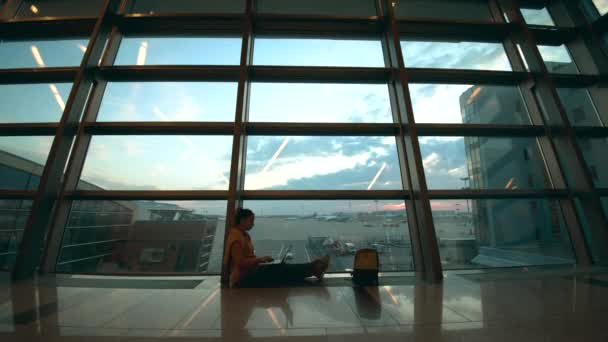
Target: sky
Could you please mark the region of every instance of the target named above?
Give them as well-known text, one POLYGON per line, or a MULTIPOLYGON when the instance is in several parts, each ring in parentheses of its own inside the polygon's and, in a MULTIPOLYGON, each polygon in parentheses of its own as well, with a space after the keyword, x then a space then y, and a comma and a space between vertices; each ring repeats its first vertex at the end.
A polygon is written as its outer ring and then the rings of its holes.
MULTIPOLYGON (((245 189, 266 189, 346 189, 369 190, 402 188, 394 137, 301 137, 253 136, 248 139, 246 165, 245 189)), ((228 136, 96 136, 92 140, 82 174, 82 180, 110 190, 227 190, 233 138, 228 136)), ((253 83, 252 87, 249 120, 255 122, 328 122, 375 123, 392 122, 387 85, 343 84, 253 83)), ((98 121, 206 121, 229 122, 234 120, 237 86, 234 82, 127 82, 108 84, 98 117, 98 121)), ((384 67, 380 41, 313 39, 274 39, 261 37, 255 39, 253 65, 384 67)), ((240 38, 143 38, 125 37, 116 60, 116 65, 156 65, 169 64, 238 65, 241 43, 240 38)), ((407 67, 472 69, 510 71, 511 67, 500 43, 402 41, 404 59, 407 67)), ((58 122, 70 92, 71 84, 0 85, 0 122, 58 122)), ((78 66, 86 48, 87 40, 74 39, 57 41, 0 42, 0 68, 29 68, 59 66, 78 66)), ((433 189, 460 189, 467 174, 463 137, 420 137, 421 150, 429 187, 433 189)), ((409 84, 416 121, 423 123, 461 123, 460 100, 462 93, 472 88, 472 84, 450 85, 409 84)), ((0 148, 40 163, 46 159, 51 141, 48 137, 5 137, 0 140, 0 148)), ((563 47, 540 48, 545 60, 569 62, 568 51, 563 47)), ((531 13, 525 19, 545 23, 544 13, 531 13)))

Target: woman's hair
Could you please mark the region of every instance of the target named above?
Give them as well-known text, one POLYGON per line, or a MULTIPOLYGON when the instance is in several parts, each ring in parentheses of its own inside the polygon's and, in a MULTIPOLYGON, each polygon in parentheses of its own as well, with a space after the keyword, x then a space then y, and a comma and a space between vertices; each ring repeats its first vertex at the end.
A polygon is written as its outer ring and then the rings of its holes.
POLYGON ((249 217, 254 216, 254 214, 252 210, 244 208, 237 208, 236 212, 235 221, 236 224, 240 224, 241 220, 249 217))

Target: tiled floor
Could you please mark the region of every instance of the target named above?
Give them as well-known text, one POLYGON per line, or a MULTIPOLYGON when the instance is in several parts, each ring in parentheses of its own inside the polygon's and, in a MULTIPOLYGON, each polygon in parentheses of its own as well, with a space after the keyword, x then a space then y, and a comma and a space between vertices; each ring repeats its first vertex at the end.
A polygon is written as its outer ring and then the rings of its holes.
POLYGON ((221 289, 216 278, 207 278, 193 288, 128 288, 120 285, 91 287, 91 279, 81 282, 90 287, 78 287, 78 276, 63 282, 65 276, 43 278, 36 282, 12 284, 5 280, 0 286, 0 341, 186 341, 362 341, 536 341, 608 341, 608 274, 602 270, 584 272, 569 270, 523 270, 460 274, 448 274, 442 285, 407 280, 398 285, 358 288, 350 286, 304 287, 269 289, 221 289))

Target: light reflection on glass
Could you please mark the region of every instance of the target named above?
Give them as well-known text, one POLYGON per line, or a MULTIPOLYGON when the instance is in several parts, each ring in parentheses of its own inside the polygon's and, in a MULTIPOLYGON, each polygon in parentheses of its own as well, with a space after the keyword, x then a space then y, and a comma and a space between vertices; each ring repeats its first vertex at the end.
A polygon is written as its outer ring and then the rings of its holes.
POLYGON ((571 264, 575 262, 567 229, 563 220, 558 202, 549 200, 539 199, 524 200, 520 199, 480 200, 476 199, 464 200, 433 200, 431 204, 435 228, 438 239, 443 269, 483 268, 554 264, 571 264))
POLYGON ((301 263, 308 262, 324 255, 331 255, 330 272, 340 272, 352 268, 354 253, 361 248, 375 248, 379 253, 381 270, 386 271, 394 271, 411 270, 413 262, 404 201, 395 200, 322 200, 300 201, 294 200, 270 201, 245 201, 242 206, 253 210, 256 216, 255 226, 250 232, 257 255, 277 255, 283 246, 292 245, 292 254, 289 258, 288 263, 301 263))
POLYGON ((298 190, 328 189, 353 190, 401 189, 401 181, 394 137, 277 137, 253 136, 248 138, 245 184, 245 188, 251 190, 264 189, 283 190, 287 189, 298 190))
POLYGON ((415 41, 402 40, 401 45, 404 57, 405 66, 413 68, 441 68, 481 70, 506 71, 512 71, 511 67, 503 46, 499 43, 463 42, 415 41))
POLYGON ((427 184, 432 189, 505 189, 509 190, 524 189, 541 189, 550 188, 543 160, 535 138, 469 137, 420 137, 420 145, 427 184))
POLYGON ((79 185, 79 189, 113 190, 227 190, 232 146, 232 137, 226 136, 93 136, 79 185))

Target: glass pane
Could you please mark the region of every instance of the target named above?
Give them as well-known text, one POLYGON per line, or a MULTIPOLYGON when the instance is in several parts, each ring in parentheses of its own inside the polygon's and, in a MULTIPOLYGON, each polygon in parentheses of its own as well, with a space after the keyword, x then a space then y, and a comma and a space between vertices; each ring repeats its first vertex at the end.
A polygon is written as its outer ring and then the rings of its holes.
POLYGON ((292 263, 304 263, 325 255, 331 255, 329 272, 343 272, 352 268, 355 251, 362 248, 374 248, 379 251, 381 271, 405 271, 413 269, 413 260, 404 202, 397 200, 393 201, 381 200, 323 200, 305 201, 285 200, 283 201, 244 201, 244 207, 252 209, 256 215, 254 228, 250 232, 257 256, 271 255, 276 257, 283 246, 292 246, 292 254, 287 262, 292 263))
POLYGON ((254 46, 254 65, 300 66, 324 66, 347 67, 384 67, 384 61, 381 43, 375 40, 349 40, 327 39, 305 39, 283 38, 256 38, 254 46))
POLYGON ((608 138, 579 138, 579 144, 588 167, 596 187, 601 188, 608 188, 608 173, 604 171, 608 169, 608 154, 605 153, 608 151, 608 138))
POLYGON ((442 264, 444 269, 509 267, 535 265, 570 264, 575 263, 571 244, 559 205, 556 201, 540 199, 515 199, 465 200, 434 200, 431 204, 442 264))
POLYGON ((599 12, 602 16, 608 13, 608 0, 593 0, 593 2, 598 10, 599 12))
POLYGON ((522 8, 521 11, 523 17, 526 23, 530 25, 537 25, 552 26, 556 26, 552 19, 550 14, 546 8, 536 9, 529 8, 531 9, 522 8))
POLYGON ((183 82, 117 82, 108 83, 97 121, 234 121, 237 91, 237 83, 209 82, 205 83, 183 82))
POLYGON ((237 38, 183 37, 175 38, 143 37, 125 37, 122 40, 115 63, 117 65, 238 65, 240 62, 241 39, 237 38))
POLYGON ((240 13, 244 12, 245 4, 245 0, 223 0, 219 1, 215 0, 173 0, 169 1, 163 0, 135 0, 130 11, 132 13, 143 13, 147 14, 164 13, 240 13))
POLYGON ((56 271, 69 273, 90 272, 110 273, 121 272, 194 272, 218 274, 221 269, 226 207, 226 201, 106 201, 74 201, 63 238, 61 252, 56 271))
POLYGON ((81 16, 99 16, 101 12, 104 0, 88 0, 84 1, 80 0, 24 0, 20 6, 16 18, 23 18, 48 17, 81 16))
POLYGON ((398 189, 402 188, 395 142, 395 137, 301 137, 253 136, 248 138, 247 149, 245 188, 249 190, 265 189, 272 190, 359 190, 398 189))
POLYGON ((50 84, 18 84, 0 85, 0 123, 23 123, 46 122, 59 122, 64 109, 72 86, 72 83, 54 83, 50 84))
POLYGON ((575 64, 569 54, 568 50, 565 45, 555 46, 540 46, 539 44, 538 48, 541 55, 549 72, 553 73, 566 74, 577 74, 578 70, 575 64))
POLYGON ((0 189, 27 190, 34 190, 38 188, 39 181, 53 140, 53 136, 16 136, 14 137, 0 137, 0 189))
POLYGON ((517 125, 530 124, 529 117, 518 87, 510 86, 482 85, 420 84, 409 84, 415 119, 419 123, 455 123, 478 124, 508 124, 517 125))
POLYGON ((22 238, 24 229, 30 214, 32 203, 30 200, 10 200, 0 199, 0 270, 11 270, 15 262, 17 250, 22 238))
POLYGON ((16 41, 0 40, 0 68, 4 69, 19 68, 67 67, 80 65, 88 44, 87 39, 64 39, 62 40, 24 41, 16 41))
POLYGON ((481 21, 493 21, 491 15, 487 1, 471 0, 452 0, 448 1, 442 0, 402 0, 397 2, 395 10, 396 16, 406 18, 420 18, 431 19, 454 20, 481 21))
POLYGON ((298 14, 313 14, 322 15, 345 16, 376 16, 376 8, 373 0, 334 0, 330 1, 322 0, 308 0, 304 1, 298 0, 258 0, 256 5, 258 13, 275 13, 298 14))
POLYGON ((505 71, 512 71, 511 67, 503 46, 499 43, 465 42, 447 42, 425 41, 402 41, 401 46, 404 56, 404 60, 406 67, 419 68, 441 68, 482 70, 505 71))
POLYGON ((93 136, 79 183, 79 189, 131 190, 227 190, 232 146, 232 137, 228 136, 93 136))
POLYGON ((558 88, 557 92, 568 117, 571 125, 578 126, 602 126, 595 107, 586 88, 558 88))
POLYGON ((536 189, 551 188, 537 142, 536 138, 468 137, 420 137, 420 145, 427 184, 430 189, 461 189, 465 188, 476 189, 536 189))
POLYGON ((368 84, 319 84, 297 83, 252 83, 251 90, 250 110, 249 117, 250 121, 271 122, 347 122, 360 123, 393 122, 388 91, 388 87, 384 84, 380 85, 368 84))

